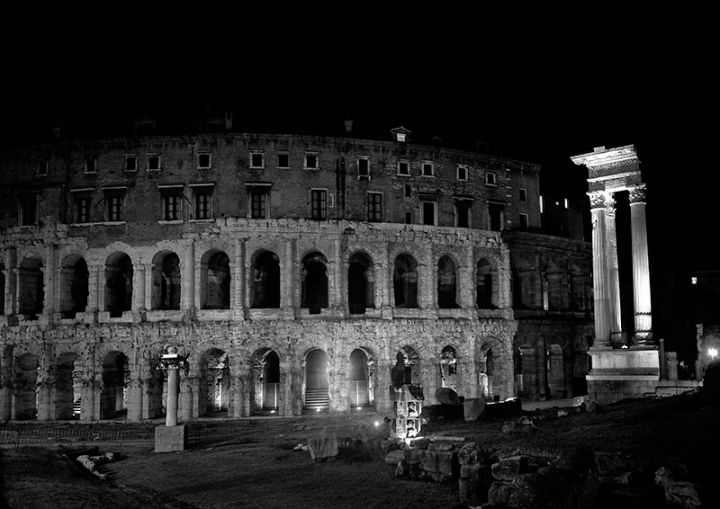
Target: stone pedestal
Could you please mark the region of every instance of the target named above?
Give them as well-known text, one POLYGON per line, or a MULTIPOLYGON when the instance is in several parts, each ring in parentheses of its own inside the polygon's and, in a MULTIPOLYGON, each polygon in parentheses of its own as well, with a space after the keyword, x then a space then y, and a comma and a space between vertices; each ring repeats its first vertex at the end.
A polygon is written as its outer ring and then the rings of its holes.
POLYGON ((184 451, 187 446, 187 427, 185 423, 180 425, 172 426, 167 426, 163 425, 159 426, 155 429, 155 453, 184 451))
POLYGON ((643 397, 648 393, 654 393, 660 379, 660 362, 658 349, 654 347, 637 347, 617 349, 598 347, 588 349, 592 359, 592 369, 587 376, 589 399, 602 404, 608 404, 622 399, 643 397))

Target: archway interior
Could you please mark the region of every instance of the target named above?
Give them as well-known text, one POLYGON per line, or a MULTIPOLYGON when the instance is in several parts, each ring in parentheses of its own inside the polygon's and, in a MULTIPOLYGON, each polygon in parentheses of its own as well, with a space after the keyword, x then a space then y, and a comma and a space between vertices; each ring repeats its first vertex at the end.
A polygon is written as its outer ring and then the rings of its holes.
POLYGON ((57 363, 55 382, 55 418, 59 420, 64 420, 77 419, 80 415, 82 366, 77 365, 77 354, 73 353, 68 353, 60 356, 57 363))
POLYGON ((329 395, 328 362, 327 355, 323 350, 315 349, 308 353, 306 357, 306 374, 305 408, 309 409, 313 409, 318 411, 329 408, 329 395))
POLYGON ((476 276, 476 304, 479 309, 490 309, 494 307, 492 301, 493 287, 491 266, 489 261, 484 258, 478 261, 476 276))
POLYGON ((446 346, 442 351, 440 360, 441 382, 441 387, 445 388, 449 388, 457 392, 457 351, 451 346, 446 346))
POLYGON ((374 308, 374 277, 372 271, 372 262, 368 256, 362 253, 356 253, 349 259, 348 278, 348 302, 350 314, 364 314, 367 308, 374 308))
POLYGON ((413 257, 407 254, 401 254, 396 257, 394 264, 393 280, 395 307, 404 308, 418 308, 417 293, 417 283, 418 279, 417 270, 417 263, 413 257))
POLYGON ((203 274, 204 278, 202 290, 202 301, 201 305, 202 309, 230 309, 230 273, 229 258, 227 254, 220 251, 212 254, 203 268, 203 274))
POLYGON ((180 261, 178 255, 172 252, 162 252, 157 254, 153 260, 153 278, 152 309, 157 310, 179 310, 181 298, 181 280, 180 261))
MULTIPOLYGON (((217 349, 211 349, 205 356, 203 369, 205 380, 205 405, 203 414, 215 414, 228 411, 230 392, 229 360, 227 355, 224 351, 217 349)), ((203 409, 201 406, 201 413, 203 409)))
POLYGON ((111 317, 118 317, 122 316, 123 312, 131 310, 132 302, 132 296, 133 266, 130 257, 124 253, 116 253, 108 257, 106 264, 106 289, 105 306, 111 317))
POLYGON ((84 312, 87 306, 89 290, 89 270, 84 258, 78 255, 69 256, 63 261, 60 273, 60 294, 59 299, 60 311, 64 318, 74 318, 76 314, 84 312))
POLYGON ((277 255, 270 251, 263 251, 256 259, 253 265, 253 282, 252 286, 253 290, 252 308, 279 308, 280 304, 280 270, 279 259, 277 255))
POLYGON ((280 401, 280 365, 279 358, 276 352, 268 349, 263 349, 254 356, 254 367, 253 372, 255 411, 268 411, 273 413, 279 409, 280 401))
POLYGON ((30 354, 25 354, 15 359, 14 387, 13 400, 13 420, 31 420, 37 418, 38 398, 40 374, 40 368, 37 356, 30 354))
POLYGON ((129 365, 127 356, 120 352, 111 352, 105 358, 103 363, 101 400, 100 401, 100 419, 113 419, 127 412, 126 399, 127 396, 126 391, 130 376, 129 365))
POLYGON ((351 353, 350 360, 350 371, 349 375, 350 385, 350 404, 354 407, 364 407, 371 406, 374 401, 374 392, 372 382, 372 362, 364 350, 358 348, 351 353))
POLYGON ((328 292, 327 259, 320 253, 311 253, 303 258, 302 285, 302 303, 301 307, 309 309, 310 314, 320 314, 322 308, 328 308, 328 292))
POLYGON ((19 279, 19 308, 20 314, 26 315, 31 319, 37 319, 39 315, 43 313, 44 305, 44 278, 42 269, 43 267, 42 261, 38 258, 26 258, 21 263, 18 277, 19 279))
POLYGON ((456 296, 456 269, 454 261, 448 256, 442 256, 438 262, 438 277, 437 284, 438 308, 458 308, 456 296))

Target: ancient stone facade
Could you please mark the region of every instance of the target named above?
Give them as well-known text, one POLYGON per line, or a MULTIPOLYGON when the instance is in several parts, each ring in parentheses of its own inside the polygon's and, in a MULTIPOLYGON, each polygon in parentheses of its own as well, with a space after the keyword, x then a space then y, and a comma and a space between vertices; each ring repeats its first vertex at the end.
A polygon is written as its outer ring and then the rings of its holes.
MULTIPOLYGON (((189 359, 190 369, 180 377, 179 418, 185 420, 223 411, 232 418, 260 414, 299 415, 306 409, 342 413, 365 407, 390 412, 391 369, 403 357, 406 384, 421 384, 431 405, 436 388, 451 387, 464 397, 509 397, 517 395, 515 359, 530 342, 516 337, 520 324, 513 312, 513 269, 520 279, 515 299, 540 313, 589 313, 590 279, 579 243, 552 243, 549 237, 528 233, 525 242, 540 242, 534 249, 543 260, 537 282, 521 248, 515 254, 501 232, 540 231, 538 166, 482 153, 409 143, 409 131, 400 128, 383 140, 341 136, 267 135, 224 132, 177 136, 151 135, 64 141, 3 151, 0 162, 5 180, 0 202, 0 311, 0 419, 108 419, 126 413, 131 421, 162 416, 167 385, 158 358, 171 345, 189 359)), ((534 397, 551 397, 568 389, 528 391, 534 397)), ((559 348, 575 347, 575 337, 559 348)))

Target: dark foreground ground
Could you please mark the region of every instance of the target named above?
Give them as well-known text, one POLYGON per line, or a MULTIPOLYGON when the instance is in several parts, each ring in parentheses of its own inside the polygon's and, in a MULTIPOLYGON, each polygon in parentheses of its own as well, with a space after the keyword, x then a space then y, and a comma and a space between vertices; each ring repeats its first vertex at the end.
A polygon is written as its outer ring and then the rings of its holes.
MULTIPOLYGON (((0 450, 0 464, 2 476, 0 507, 19 508, 270 508, 374 508, 391 509, 455 508, 458 502, 457 482, 443 484, 397 480, 392 467, 385 465, 379 449, 340 454, 335 462, 314 463, 307 452, 293 450, 296 446, 321 433, 367 439, 376 433, 367 420, 315 419, 304 429, 283 433, 250 432, 227 439, 201 442, 183 453, 154 454, 150 443, 139 445, 100 444, 100 452, 122 452, 123 460, 105 465, 102 471, 110 475, 107 482, 96 479, 58 453, 58 448, 7 448, 0 450)), ((520 451, 535 453, 582 445, 592 446, 602 475, 617 476, 630 471, 631 483, 624 486, 605 485, 597 507, 633 506, 633 491, 647 494, 656 490, 653 484, 654 471, 663 466, 672 470, 676 481, 690 481, 702 485, 703 507, 720 507, 720 409, 698 394, 655 400, 632 400, 608 406, 603 413, 573 413, 557 418, 557 410, 543 412, 534 433, 505 434, 501 430, 503 419, 466 422, 435 421, 424 426, 423 434, 440 434, 466 437, 498 453, 520 451), (609 493, 619 487, 627 494, 623 499, 609 493)))

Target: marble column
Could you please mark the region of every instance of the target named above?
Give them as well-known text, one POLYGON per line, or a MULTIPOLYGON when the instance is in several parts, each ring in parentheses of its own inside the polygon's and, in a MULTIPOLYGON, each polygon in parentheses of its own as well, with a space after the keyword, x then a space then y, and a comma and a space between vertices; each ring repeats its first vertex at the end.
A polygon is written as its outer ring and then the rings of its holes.
POLYGON ((605 220, 606 234, 606 242, 607 294, 609 306, 610 318, 610 330, 612 342, 620 342, 622 328, 621 319, 621 310, 619 280, 619 270, 617 249, 616 216, 615 200, 611 193, 606 193, 605 204, 605 208, 606 216, 605 220))
POLYGON ((653 345, 652 332, 651 298, 649 264, 645 206, 646 208, 645 185, 641 184, 630 189, 631 225, 632 242, 634 313, 634 324, 636 339, 639 345, 646 346, 653 345))
POLYGON ((611 330, 610 310, 605 273, 606 262, 605 201, 605 194, 601 192, 590 192, 592 224, 593 277, 594 300, 595 336, 595 346, 611 346, 610 334, 611 330))

